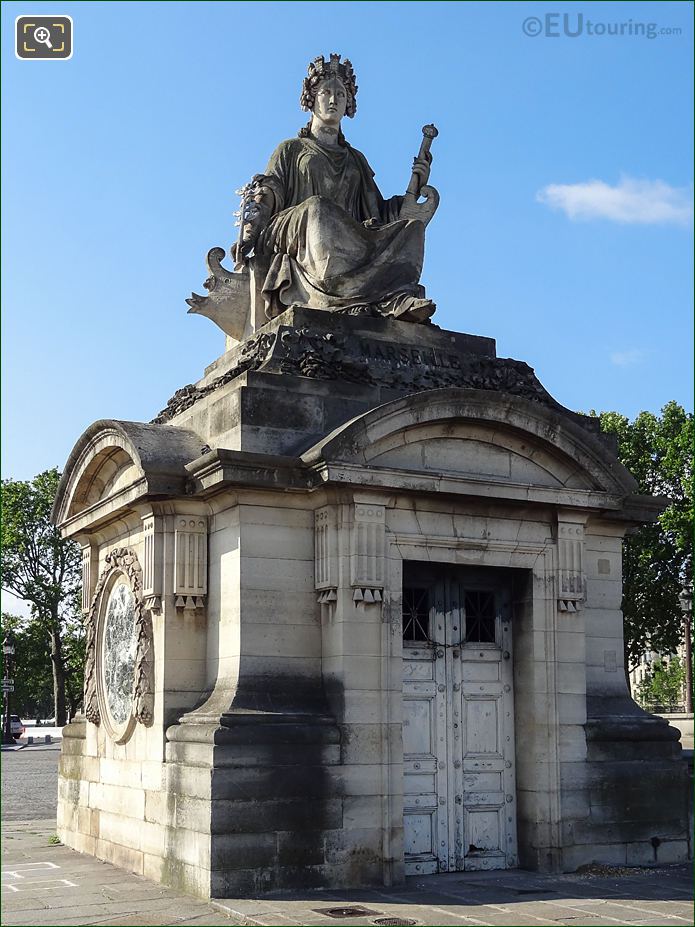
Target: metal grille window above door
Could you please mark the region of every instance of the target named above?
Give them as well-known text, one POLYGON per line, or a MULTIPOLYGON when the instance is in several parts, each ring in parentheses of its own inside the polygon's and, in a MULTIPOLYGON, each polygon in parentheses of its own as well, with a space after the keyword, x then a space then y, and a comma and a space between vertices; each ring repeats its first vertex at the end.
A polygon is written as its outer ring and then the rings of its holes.
POLYGON ((430 597, 428 588, 404 587, 402 597, 402 614, 403 640, 413 642, 429 642, 430 597))
POLYGON ((464 594, 465 624, 465 641, 473 643, 496 643, 496 618, 495 595, 494 591, 482 590, 466 590, 464 594))

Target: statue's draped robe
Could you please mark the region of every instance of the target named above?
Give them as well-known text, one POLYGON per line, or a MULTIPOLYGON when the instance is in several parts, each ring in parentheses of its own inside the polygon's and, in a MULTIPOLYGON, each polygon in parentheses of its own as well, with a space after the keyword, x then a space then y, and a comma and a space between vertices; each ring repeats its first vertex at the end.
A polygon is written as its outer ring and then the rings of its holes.
POLYGON ((424 252, 424 224, 417 220, 397 219, 403 197, 384 200, 374 180, 374 174, 363 155, 348 145, 328 149, 310 137, 293 139, 281 143, 270 159, 262 184, 275 196, 271 218, 256 243, 257 267, 263 276, 262 291, 270 316, 295 303, 316 308, 337 309, 382 302, 397 294, 416 291, 422 268, 424 252), (362 223, 372 219, 369 228, 362 223))

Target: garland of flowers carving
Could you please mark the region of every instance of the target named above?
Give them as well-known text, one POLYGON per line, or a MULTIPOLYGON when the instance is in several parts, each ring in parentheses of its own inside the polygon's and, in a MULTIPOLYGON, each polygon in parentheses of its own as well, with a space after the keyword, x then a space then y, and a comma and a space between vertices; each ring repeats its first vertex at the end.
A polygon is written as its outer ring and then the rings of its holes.
POLYGON ((136 638, 136 655, 133 688, 133 715, 137 721, 148 726, 153 722, 154 683, 153 674, 153 635, 150 609, 145 606, 142 593, 142 570, 135 552, 128 548, 119 548, 108 554, 105 559, 106 565, 98 580, 86 620, 85 697, 85 714, 88 720, 98 725, 102 721, 97 692, 97 615, 104 589, 114 572, 119 571, 125 574, 131 586, 135 603, 135 614, 134 631, 136 638))

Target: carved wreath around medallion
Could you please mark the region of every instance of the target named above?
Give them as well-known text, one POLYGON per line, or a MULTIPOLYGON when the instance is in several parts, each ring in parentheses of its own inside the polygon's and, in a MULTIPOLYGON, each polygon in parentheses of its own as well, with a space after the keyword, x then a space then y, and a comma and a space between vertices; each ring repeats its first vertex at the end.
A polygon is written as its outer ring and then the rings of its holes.
POLYGON ((97 693, 97 618, 103 592, 112 576, 117 572, 124 573, 130 584, 134 598, 136 647, 136 654, 133 687, 133 702, 132 713, 135 720, 149 726, 153 720, 154 682, 153 677, 153 641, 151 612, 144 604, 142 592, 142 570, 135 552, 128 548, 118 548, 105 557, 106 565, 98 580, 86 620, 85 697, 85 715, 92 723, 101 724, 101 714, 97 693))

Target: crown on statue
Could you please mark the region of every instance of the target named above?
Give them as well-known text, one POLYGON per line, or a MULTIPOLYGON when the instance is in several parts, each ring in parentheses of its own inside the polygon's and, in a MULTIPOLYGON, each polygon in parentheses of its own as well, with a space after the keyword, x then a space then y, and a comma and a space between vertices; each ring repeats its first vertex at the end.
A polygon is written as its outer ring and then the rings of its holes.
POLYGON ((356 99, 357 87, 355 75, 351 62, 347 59, 341 62, 341 55, 331 52, 328 63, 323 56, 318 56, 308 65, 308 76, 304 79, 300 99, 300 104, 305 111, 312 110, 315 101, 316 91, 321 81, 335 77, 340 80, 346 89, 347 97, 346 115, 350 117, 354 116, 356 111, 356 99))

